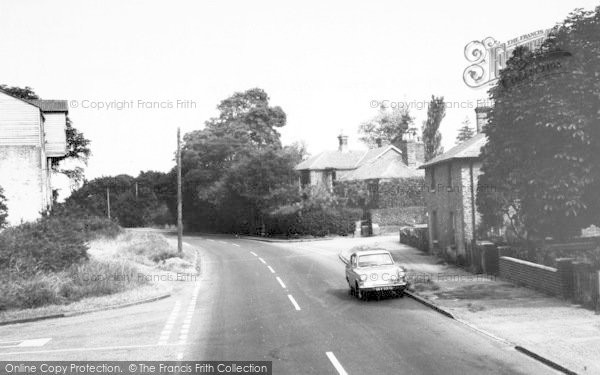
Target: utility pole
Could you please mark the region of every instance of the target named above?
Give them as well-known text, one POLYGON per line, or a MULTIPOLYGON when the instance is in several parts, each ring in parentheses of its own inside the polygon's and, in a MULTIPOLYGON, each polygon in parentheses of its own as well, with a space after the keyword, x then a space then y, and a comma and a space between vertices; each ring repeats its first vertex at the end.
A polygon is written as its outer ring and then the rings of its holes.
POLYGON ((111 187, 107 186, 106 191, 107 209, 107 213, 108 219, 111 219, 110 199, 110 188, 111 187))
POLYGON ((180 129, 178 126, 177 133, 177 215, 178 237, 178 252, 181 253, 182 251, 182 236, 183 232, 182 209, 182 185, 181 162, 181 148, 180 129))

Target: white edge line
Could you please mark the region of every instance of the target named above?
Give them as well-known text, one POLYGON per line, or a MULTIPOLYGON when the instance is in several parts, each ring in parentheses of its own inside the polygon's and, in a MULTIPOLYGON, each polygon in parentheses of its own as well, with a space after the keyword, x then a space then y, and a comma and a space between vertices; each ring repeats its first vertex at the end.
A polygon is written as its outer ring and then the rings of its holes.
POLYGON ((300 307, 291 294, 288 294, 288 298, 289 298, 291 302, 294 306, 297 311, 300 311, 301 309, 300 307))
POLYGON ((249 252, 254 256, 257 256, 257 254, 252 251, 249 252))
POLYGON ((258 259, 264 264, 266 264, 266 262, 263 258, 259 257, 258 259))
POLYGON ((275 272, 275 270, 270 266, 268 266, 268 268, 270 271, 270 272, 274 274, 275 272))
POLYGON ((326 354, 328 358, 335 368, 340 375, 347 375, 347 373, 341 364, 332 352, 326 352, 326 354))
POLYGON ((280 277, 276 277, 277 281, 278 281, 282 288, 286 289, 286 287, 282 280, 281 281, 280 277))

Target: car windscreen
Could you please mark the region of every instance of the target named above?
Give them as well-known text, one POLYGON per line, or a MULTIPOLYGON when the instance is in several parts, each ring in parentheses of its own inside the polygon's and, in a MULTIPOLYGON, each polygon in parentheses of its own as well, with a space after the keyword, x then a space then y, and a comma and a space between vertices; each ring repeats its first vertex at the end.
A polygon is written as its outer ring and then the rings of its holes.
POLYGON ((385 253, 379 254, 372 254, 359 256, 358 265, 360 267, 364 267, 384 265, 392 265, 394 264, 393 260, 390 255, 385 253))

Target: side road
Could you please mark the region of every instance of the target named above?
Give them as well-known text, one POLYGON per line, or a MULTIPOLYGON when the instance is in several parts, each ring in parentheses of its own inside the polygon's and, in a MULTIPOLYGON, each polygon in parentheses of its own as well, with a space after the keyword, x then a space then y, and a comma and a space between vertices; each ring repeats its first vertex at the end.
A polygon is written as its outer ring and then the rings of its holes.
POLYGON ((357 246, 386 248, 392 253, 396 261, 406 267, 415 292, 421 297, 434 304, 470 326, 489 335, 525 348, 566 368, 581 374, 600 374, 600 323, 600 317, 593 312, 563 300, 550 297, 527 288, 517 286, 488 275, 475 275, 457 267, 449 265, 438 259, 409 246, 398 243, 398 235, 366 238, 337 238, 329 241, 301 243, 280 244, 284 246, 339 253, 343 253, 357 246))

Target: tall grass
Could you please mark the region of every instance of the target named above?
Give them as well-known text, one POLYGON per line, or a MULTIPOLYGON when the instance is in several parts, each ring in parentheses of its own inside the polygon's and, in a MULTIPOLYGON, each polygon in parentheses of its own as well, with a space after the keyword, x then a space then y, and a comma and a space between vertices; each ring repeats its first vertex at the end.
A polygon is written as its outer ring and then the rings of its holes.
POLYGON ((61 272, 39 272, 29 277, 15 272, 11 272, 0 276, 0 310, 32 308, 53 304, 57 305, 70 303, 89 297, 96 297, 121 292, 147 284, 146 279, 138 277, 137 269, 131 266, 125 261, 103 262, 92 259, 71 266, 61 272))

